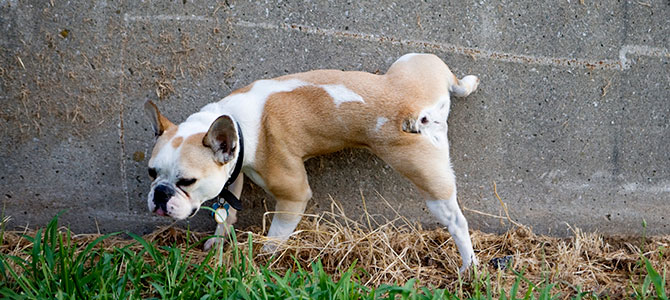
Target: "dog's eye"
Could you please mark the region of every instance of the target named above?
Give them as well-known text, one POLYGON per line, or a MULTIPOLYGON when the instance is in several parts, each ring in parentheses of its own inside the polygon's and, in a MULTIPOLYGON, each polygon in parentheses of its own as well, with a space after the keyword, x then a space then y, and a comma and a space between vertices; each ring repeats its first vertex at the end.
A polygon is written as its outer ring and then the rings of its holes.
POLYGON ((155 179, 157 177, 157 173, 156 169, 152 168, 150 168, 148 169, 149 175, 152 179, 155 179))
POLYGON ((176 185, 180 187, 187 187, 195 183, 197 179, 193 178, 189 179, 186 179, 182 178, 177 181, 176 185))

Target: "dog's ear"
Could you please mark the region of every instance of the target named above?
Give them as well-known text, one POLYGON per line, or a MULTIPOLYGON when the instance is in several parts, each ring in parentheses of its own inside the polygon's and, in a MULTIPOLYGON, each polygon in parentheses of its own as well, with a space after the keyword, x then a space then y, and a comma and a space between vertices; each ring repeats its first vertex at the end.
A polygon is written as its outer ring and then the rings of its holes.
POLYGON ((145 112, 147 116, 150 120, 155 133, 156 138, 159 136, 170 127, 175 125, 171 122, 160 113, 156 105, 151 101, 147 100, 144 105, 145 112))
POLYGON ((203 145, 212 149, 216 159, 219 163, 224 164, 232 160, 238 143, 237 131, 233 121, 228 115, 222 115, 213 122, 203 139, 203 145))

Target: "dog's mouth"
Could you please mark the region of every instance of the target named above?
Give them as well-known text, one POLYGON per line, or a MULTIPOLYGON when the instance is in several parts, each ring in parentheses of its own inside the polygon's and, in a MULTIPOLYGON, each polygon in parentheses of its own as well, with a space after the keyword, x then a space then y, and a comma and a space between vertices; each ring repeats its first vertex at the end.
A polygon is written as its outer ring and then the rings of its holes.
POLYGON ((157 206, 155 210, 154 211, 155 214, 162 216, 167 216, 167 212, 163 209, 162 208, 157 206))
MULTIPOLYGON (((164 207, 159 205, 155 207, 156 208, 152 211, 157 215, 162 216, 166 216, 171 217, 171 214, 167 211, 166 207, 164 207)), ((195 216, 199 210, 199 206, 198 208, 192 208, 192 209, 189 215, 183 219, 190 218, 191 218, 195 216)))

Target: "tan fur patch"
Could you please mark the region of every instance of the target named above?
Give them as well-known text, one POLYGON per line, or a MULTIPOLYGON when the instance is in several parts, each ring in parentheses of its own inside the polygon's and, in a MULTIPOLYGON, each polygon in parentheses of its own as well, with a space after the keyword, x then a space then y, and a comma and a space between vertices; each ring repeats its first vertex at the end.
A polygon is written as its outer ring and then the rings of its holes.
POLYGON ((208 148, 203 145, 202 140, 206 133, 196 133, 185 138, 182 144, 181 155, 179 156, 180 164, 184 170, 188 170, 190 172, 187 176, 199 178, 207 176, 211 171, 218 171, 221 166, 215 163, 213 152, 208 148))
POLYGON ((178 129, 178 126, 174 125, 169 127, 168 127, 166 131, 164 131, 160 138, 164 138, 168 140, 172 139, 176 134, 178 129))
POLYGON ((165 131, 172 127, 175 127, 175 125, 165 117, 163 115, 159 115, 160 130, 163 131, 165 131))
POLYGON ((182 138, 184 137, 178 137, 174 139, 173 139, 171 144, 172 144, 173 149, 174 148, 178 148, 180 146, 184 139, 182 138))
POLYGON ((204 137, 205 133, 199 133, 188 136, 185 140, 183 147, 180 158, 183 160, 183 164, 186 168, 191 169, 199 169, 202 164, 199 161, 206 157, 211 157, 211 150, 205 147, 202 142, 204 137))

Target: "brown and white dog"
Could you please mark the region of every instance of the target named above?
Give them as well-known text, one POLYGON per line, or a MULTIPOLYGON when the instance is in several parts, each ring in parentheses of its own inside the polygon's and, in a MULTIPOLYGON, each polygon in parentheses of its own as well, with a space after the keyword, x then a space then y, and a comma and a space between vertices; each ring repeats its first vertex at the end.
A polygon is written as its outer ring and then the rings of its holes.
MULTIPOLYGON (((234 92, 218 102, 209 104, 177 126, 163 116, 150 100, 145 105, 157 138, 149 163, 150 174, 153 178, 148 199, 149 211, 177 219, 184 219, 195 214, 202 203, 217 196, 231 176, 236 164, 241 163, 242 172, 276 199, 276 212, 267 235, 281 241, 286 240, 296 227, 312 194, 304 166, 305 159, 351 147, 367 148, 413 182, 424 194, 427 207, 440 222, 448 227, 462 258, 461 272, 477 262, 469 235, 467 222, 457 203, 455 177, 451 166, 447 136, 447 119, 450 107, 450 95, 465 97, 477 89, 479 78, 471 75, 458 80, 440 58, 430 54, 407 54, 398 59, 384 75, 334 70, 318 70, 257 81, 234 92), (245 149, 241 161, 237 161, 241 148, 245 149), (240 148, 238 132, 245 138, 240 148)), ((232 207, 226 222, 217 226, 216 235, 227 232, 226 227, 236 221, 236 212, 232 207)), ((239 198, 244 176, 239 176, 228 189, 239 198)), ((204 247, 210 248, 217 240, 210 239, 204 247)))

